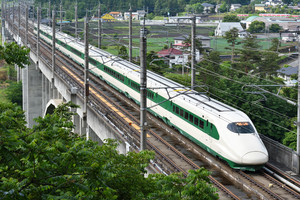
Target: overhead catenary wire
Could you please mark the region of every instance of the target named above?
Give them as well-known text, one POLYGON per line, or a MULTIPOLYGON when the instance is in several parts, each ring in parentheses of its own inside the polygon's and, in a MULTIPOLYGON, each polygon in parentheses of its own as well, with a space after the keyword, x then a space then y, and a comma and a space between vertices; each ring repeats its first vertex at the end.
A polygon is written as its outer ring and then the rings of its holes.
MULTIPOLYGON (((112 37, 112 39, 113 39, 113 38, 112 37)), ((269 80, 268 79, 268 81, 269 81, 269 80)), ((240 81, 240 83, 241 83, 241 82, 240 81)))

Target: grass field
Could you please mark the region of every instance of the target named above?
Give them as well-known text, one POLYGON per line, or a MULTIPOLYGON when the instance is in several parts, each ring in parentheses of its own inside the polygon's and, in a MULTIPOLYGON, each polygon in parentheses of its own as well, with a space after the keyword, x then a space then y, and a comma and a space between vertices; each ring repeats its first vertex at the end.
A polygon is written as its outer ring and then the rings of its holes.
MULTIPOLYGON (((147 36, 147 50, 148 52, 152 51, 157 52, 163 49, 166 45, 170 46, 171 43, 174 43, 174 38, 180 36, 189 35, 191 31, 191 27, 187 25, 187 26, 174 27, 166 26, 159 26, 145 26, 149 30, 149 34, 147 36)), ((128 33, 129 31, 128 26, 128 22, 114 22, 112 23, 103 23, 103 36, 102 45, 107 49, 103 49, 115 55, 118 55, 118 49, 123 45, 128 47, 128 33)), ((211 48, 212 48, 218 51, 223 55, 227 55, 231 53, 230 49, 225 48, 230 46, 225 39, 221 37, 215 38, 211 36, 211 48)), ((139 43, 140 25, 135 21, 133 24, 133 57, 139 56, 139 43)), ((196 34, 208 36, 215 30, 215 27, 197 27, 196 34)), ((93 38, 91 44, 96 46, 97 42, 97 22, 91 22, 90 27, 93 33, 93 38)), ((262 50, 270 48, 271 44, 271 39, 259 39, 259 44, 262 50)), ((237 45, 236 49, 242 48, 242 45, 237 45)), ((83 26, 83 24, 80 24, 79 27, 83 26)), ((287 44, 282 44, 283 46, 287 44)))

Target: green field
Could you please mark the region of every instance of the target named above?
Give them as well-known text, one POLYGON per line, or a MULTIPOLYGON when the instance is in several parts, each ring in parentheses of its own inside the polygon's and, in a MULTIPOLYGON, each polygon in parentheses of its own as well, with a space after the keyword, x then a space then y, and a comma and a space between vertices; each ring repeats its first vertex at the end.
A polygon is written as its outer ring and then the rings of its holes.
MULTIPOLYGON (((189 35, 191 31, 191 27, 187 25, 187 26, 174 27, 164 26, 145 26, 149 30, 149 34, 147 36, 147 50, 148 52, 152 51, 157 52, 161 50, 166 46, 170 46, 171 43, 174 43, 174 38, 180 36, 184 36, 189 35)), ((128 26, 128 22, 115 22, 111 23, 103 23, 102 30, 103 28, 103 38, 102 43, 103 49, 115 55, 118 55, 118 49, 123 45, 128 47, 128 33, 129 31, 128 26)), ((223 55, 227 55, 231 53, 230 49, 225 48, 230 46, 225 39, 221 37, 211 37, 211 48, 218 51, 223 55)), ((133 21, 133 57, 139 56, 139 41, 140 41, 139 37, 141 27, 139 23, 133 21)), ((92 30, 92 34, 91 45, 97 45, 97 22, 90 22, 90 29, 92 30)), ((215 30, 215 27, 197 27, 196 34, 208 36, 215 30)), ((271 45, 272 38, 267 39, 259 39, 259 44, 262 50, 269 49, 271 45)), ((242 48, 242 44, 236 46, 236 50, 242 48)), ((78 26, 83 28, 83 23, 78 26)), ((288 44, 282 44, 282 46, 286 46, 288 44)))

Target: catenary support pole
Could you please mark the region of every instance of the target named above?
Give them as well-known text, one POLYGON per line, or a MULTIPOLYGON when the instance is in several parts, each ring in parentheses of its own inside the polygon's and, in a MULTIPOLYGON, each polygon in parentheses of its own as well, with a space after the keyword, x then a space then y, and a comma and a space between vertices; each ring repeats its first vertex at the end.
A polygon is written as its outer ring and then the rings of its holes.
POLYGON ((191 35, 191 89, 194 89, 195 85, 195 36, 196 38, 195 33, 196 25, 195 27, 196 18, 194 15, 192 18, 191 35))
POLYGON ((25 16, 25 45, 27 48, 28 44, 28 5, 26 5, 25 16))
POLYGON ((147 101, 147 82, 146 63, 146 55, 147 49, 146 44, 147 42, 145 24, 145 16, 144 18, 144 22, 140 32, 140 103, 140 126, 141 130, 140 141, 140 150, 145 150, 146 148, 147 143, 146 138, 147 123, 146 119, 147 105, 146 99, 147 101))
POLYGON ((99 1, 98 12, 98 48, 101 49, 102 41, 102 29, 101 14, 101 4, 99 1))
POLYGON ((60 2, 60 29, 59 29, 61 33, 62 29, 62 2, 60 2))
POLYGON ((75 37, 78 38, 78 15, 77 13, 78 5, 76 0, 75 9, 75 37))
POLYGON ((48 14, 49 26, 50 28, 51 22, 51 1, 49 0, 48 6, 49 6, 48 10, 48 14))
POLYGON ((55 59, 56 44, 55 42, 56 38, 55 27, 56 17, 55 6, 52 11, 52 78, 51 82, 52 84, 52 88, 54 88, 54 83, 55 67, 55 62, 56 64, 55 59))
MULTIPOLYGON (((87 110, 89 94, 89 51, 88 34, 88 30, 89 26, 88 21, 88 17, 86 16, 84 20, 84 36, 85 54, 85 63, 84 80, 84 98, 83 115, 83 127, 87 129, 88 128, 87 123, 87 110)), ((88 134, 88 131, 87 132, 88 134)))
POLYGON ((1 31, 2 35, 2 47, 4 45, 5 41, 5 21, 4 17, 5 19, 4 14, 5 16, 4 11, 4 3, 3 0, 1 5, 2 13, 2 21, 1 19, 2 23, 2 27, 1 31))
POLYGON ((297 155, 298 157, 297 162, 298 160, 297 166, 298 166, 296 170, 295 170, 298 175, 300 171, 299 167, 300 163, 299 165, 300 159, 299 161, 300 151, 300 46, 299 35, 299 31, 298 34, 298 60, 299 58, 298 67, 298 91, 297 112, 297 155))
POLYGON ((15 15, 15 4, 13 0, 12 9, 12 30, 14 33, 14 29, 15 15))
POLYGON ((129 61, 132 62, 132 9, 130 5, 129 14, 129 61))
POLYGON ((40 13, 41 15, 40 10, 40 4, 37 8, 37 56, 39 60, 40 50, 40 13))

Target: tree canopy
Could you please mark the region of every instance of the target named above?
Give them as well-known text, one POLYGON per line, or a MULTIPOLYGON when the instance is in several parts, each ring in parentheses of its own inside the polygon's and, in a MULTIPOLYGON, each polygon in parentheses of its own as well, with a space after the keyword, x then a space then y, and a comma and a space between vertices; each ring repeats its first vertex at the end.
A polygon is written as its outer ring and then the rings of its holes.
POLYGON ((237 15, 235 15, 229 14, 231 15, 225 15, 223 21, 224 22, 240 22, 240 20, 237 15))
POLYGON ((15 64, 22 68, 24 68, 24 66, 30 64, 29 59, 29 55, 30 49, 23 46, 22 47, 18 46, 15 42, 10 42, 12 43, 5 43, 4 46, 0 46, 0 60, 4 60, 9 64, 15 64))
POLYGON ((261 21, 255 21, 251 23, 248 29, 249 32, 252 33, 259 33, 264 31, 265 29, 265 23, 261 21))
POLYGON ((181 174, 175 174, 168 176, 154 174, 145 178, 145 169, 154 155, 152 151, 129 152, 125 155, 119 154, 116 148, 118 144, 116 141, 108 140, 101 146, 96 143, 80 137, 72 132, 74 126, 71 120, 74 113, 70 112, 70 108, 77 107, 71 103, 63 104, 56 109, 52 115, 47 115, 43 118, 36 118, 37 125, 32 128, 26 128, 24 114, 20 107, 13 104, 4 104, 0 102, 0 172, 1 176, 0 183, 0 193, 1 199, 116 199, 188 199, 192 199, 196 196, 202 199, 217 199, 216 189, 208 183, 208 171, 202 168, 191 172, 186 178, 181 174))

